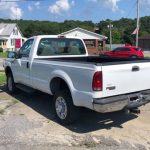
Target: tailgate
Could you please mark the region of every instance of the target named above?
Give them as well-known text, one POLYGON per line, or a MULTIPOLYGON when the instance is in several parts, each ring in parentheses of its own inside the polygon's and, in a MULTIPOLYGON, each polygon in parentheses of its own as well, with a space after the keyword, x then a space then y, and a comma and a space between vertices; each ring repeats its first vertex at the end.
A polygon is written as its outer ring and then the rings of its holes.
POLYGON ((144 90, 150 89, 150 62, 144 62, 142 63, 134 63, 126 64, 110 65, 102 66, 103 78, 103 97, 113 96, 115 95, 119 95, 127 93, 131 93, 144 90))

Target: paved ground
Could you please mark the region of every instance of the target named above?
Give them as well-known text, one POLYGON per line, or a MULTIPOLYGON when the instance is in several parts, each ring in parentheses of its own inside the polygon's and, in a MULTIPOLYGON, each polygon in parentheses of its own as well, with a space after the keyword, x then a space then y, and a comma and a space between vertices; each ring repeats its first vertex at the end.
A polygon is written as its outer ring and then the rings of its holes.
POLYGON ((57 123, 52 111, 51 104, 52 97, 43 93, 37 92, 31 95, 21 92, 17 95, 13 96, 8 95, 6 90, 4 86, 0 86, 0 97, 0 150, 54 150, 64 150, 68 149, 73 150, 83 150, 87 149, 96 150, 100 149, 103 150, 141 150, 150 150, 150 104, 146 105, 147 106, 141 108, 142 113, 138 116, 133 114, 127 115, 121 112, 115 113, 103 114, 96 113, 86 109, 81 110, 80 119, 74 124, 70 126, 63 126, 57 123))
POLYGON ((150 57, 150 51, 144 51, 144 55, 147 57, 150 57))

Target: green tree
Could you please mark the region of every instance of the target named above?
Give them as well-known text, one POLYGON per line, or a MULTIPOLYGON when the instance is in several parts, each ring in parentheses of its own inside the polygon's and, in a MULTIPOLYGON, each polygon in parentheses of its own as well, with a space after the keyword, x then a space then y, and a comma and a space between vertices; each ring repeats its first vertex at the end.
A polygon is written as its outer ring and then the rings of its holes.
POLYGON ((120 44, 121 40, 121 35, 119 31, 120 30, 114 29, 112 31, 112 42, 115 44, 120 44))

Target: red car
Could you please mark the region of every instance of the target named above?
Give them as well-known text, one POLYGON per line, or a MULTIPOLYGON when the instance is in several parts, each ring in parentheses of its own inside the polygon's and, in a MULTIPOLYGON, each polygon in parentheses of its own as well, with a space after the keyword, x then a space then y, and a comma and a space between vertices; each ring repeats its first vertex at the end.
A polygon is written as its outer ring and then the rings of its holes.
POLYGON ((130 46, 125 46, 123 47, 119 47, 115 49, 112 51, 103 53, 103 55, 108 57, 123 58, 144 58, 144 54, 142 49, 138 47, 130 46))

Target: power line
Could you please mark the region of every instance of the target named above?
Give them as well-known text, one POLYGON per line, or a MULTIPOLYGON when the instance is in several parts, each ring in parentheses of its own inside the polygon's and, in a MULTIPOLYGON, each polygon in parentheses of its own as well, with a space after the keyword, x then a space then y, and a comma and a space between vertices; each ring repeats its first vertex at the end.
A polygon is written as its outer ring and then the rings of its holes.
POLYGON ((137 2, 134 2, 134 3, 128 13, 125 18, 128 18, 133 10, 136 8, 137 4, 137 2))
MULTIPOLYGON (((0 4, 2 2, 19 2, 30 1, 28 2, 33 1, 37 2, 37 0, 5 0, 0 0, 0 4)), ((39 1, 46 1, 44 0, 38 0, 39 1)))

